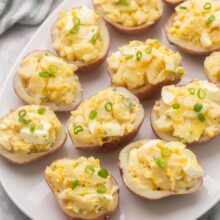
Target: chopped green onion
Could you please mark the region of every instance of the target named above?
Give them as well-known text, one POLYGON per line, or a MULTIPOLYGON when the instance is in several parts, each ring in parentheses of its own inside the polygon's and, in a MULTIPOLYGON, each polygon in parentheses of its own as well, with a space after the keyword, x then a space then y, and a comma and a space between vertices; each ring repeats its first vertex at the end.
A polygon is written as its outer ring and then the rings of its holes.
POLYGON ((48 56, 48 53, 46 51, 45 56, 48 56))
POLYGON ((107 178, 109 176, 109 172, 108 171, 104 169, 100 169, 98 172, 98 175, 103 178, 107 178))
POLYGON ((184 6, 180 6, 179 8, 185 10, 188 8, 184 6))
POLYGON ((97 114, 98 113, 94 110, 91 110, 89 114, 89 118, 92 120, 96 118, 97 114))
POLYGON ((73 20, 74 26, 79 26, 81 22, 79 18, 78 17, 74 17, 73 20))
POLYGON ((171 119, 171 116, 167 114, 165 115, 167 119, 171 119))
POLYGON ((31 124, 30 127, 30 132, 34 132, 35 130, 35 126, 36 128, 35 124, 31 124))
POLYGON ((54 77, 56 76, 52 73, 48 72, 41 72, 40 71, 39 76, 43 78, 49 78, 54 77))
POLYGON ((73 181, 71 185, 71 188, 74 189, 80 184, 80 181, 77 179, 73 181))
POLYGON ((195 95, 195 89, 193 88, 188 88, 188 90, 191 95, 195 95))
POLYGON ((43 115, 46 111, 46 109, 42 107, 38 109, 38 114, 43 115))
POLYGON ((172 106, 173 109, 179 109, 180 108, 180 104, 176 103, 175 102, 172 106))
POLYGON ((95 170, 92 166, 88 165, 85 167, 85 172, 87 172, 87 173, 92 175, 93 173, 94 175, 95 170))
POLYGON ((129 1, 127 0, 119 0, 119 4, 123 5, 124 6, 129 6, 129 1))
POLYGON ((148 47, 150 48, 146 48, 145 51, 147 54, 151 54, 152 52, 152 48, 148 47))
POLYGON ((203 113, 199 113, 198 115, 198 119, 203 122, 204 120, 205 122, 205 115, 203 113))
POLYGON ((141 51, 137 51, 136 54, 136 60, 139 61, 141 60, 142 56, 142 52, 141 51))
POLYGON ((200 88, 197 93, 198 98, 203 99, 206 97, 206 90, 201 88, 200 88))
POLYGON ((129 60, 133 58, 135 56, 133 55, 129 55, 124 58, 127 60, 129 60))
POLYGON ((78 125, 74 126, 74 134, 77 134, 83 131, 84 130, 82 126, 81 125, 78 125))
POLYGON ((200 112, 202 110, 203 106, 202 104, 198 103, 197 102, 194 106, 194 111, 196 112, 200 112))
POLYGON ((161 155, 164 157, 170 157, 172 153, 172 151, 171 150, 167 148, 163 148, 161 151, 161 155))
POLYGON ((29 125, 31 121, 32 120, 27 120, 22 117, 19 117, 19 122, 24 123, 22 124, 29 125))
POLYGON ((90 41, 93 45, 95 45, 97 40, 98 40, 98 33, 97 33, 93 35, 90 41))
POLYGON ((167 161, 165 159, 161 158, 156 158, 155 161, 158 166, 158 167, 163 168, 165 168, 167 165, 167 161))
POLYGON ((18 114, 20 118, 24 118, 25 117, 27 113, 25 109, 23 109, 19 111, 18 114))
POLYGON ((134 109, 135 105, 130 98, 126 98, 126 100, 130 113, 132 113, 134 109))
POLYGON ((206 2, 203 7, 204 10, 209 10, 213 7, 212 6, 210 2, 206 2))
POLYGON ((69 32, 69 33, 74 34, 78 33, 79 29, 79 26, 74 26, 69 32))
POLYGON ((105 105, 105 109, 107 112, 111 112, 113 107, 112 103, 111 102, 107 102, 105 105))
POLYGON ((206 22, 207 25, 210 25, 215 19, 215 15, 211 15, 211 17, 210 15, 206 22))
POLYGON ((104 186, 106 185, 100 184, 97 186, 96 192, 100 194, 103 194, 107 192, 107 188, 104 186))
POLYGON ((54 64, 50 64, 48 68, 51 73, 56 73, 58 69, 59 68, 55 65, 54 64))

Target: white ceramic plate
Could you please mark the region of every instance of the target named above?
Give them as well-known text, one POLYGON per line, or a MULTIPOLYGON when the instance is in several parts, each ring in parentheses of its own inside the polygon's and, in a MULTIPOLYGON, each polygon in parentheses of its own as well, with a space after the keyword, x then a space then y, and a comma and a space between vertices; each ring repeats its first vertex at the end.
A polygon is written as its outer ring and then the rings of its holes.
MULTIPOLYGON (((195 219, 199 217, 214 205, 220 198, 220 174, 219 170, 220 152, 219 144, 220 138, 217 138, 207 144, 191 148, 196 154, 205 170, 204 185, 201 191, 197 193, 189 195, 172 197, 157 201, 146 201, 132 194, 126 189, 121 180, 117 166, 118 151, 100 154, 83 153, 75 150, 73 145, 69 139, 60 151, 30 165, 24 166, 17 166, 9 164, 1 159, 0 162, 0 177, 2 185, 15 204, 27 215, 32 219, 39 220, 61 220, 65 218, 58 206, 52 193, 45 182, 43 176, 43 172, 46 166, 56 159, 66 157, 76 157, 80 155, 88 156, 93 155, 101 159, 101 165, 109 169, 118 182, 120 187, 120 207, 117 212, 112 218, 114 220, 142 220, 146 219, 161 220, 176 220, 195 219)), ((25 48, 16 62, 11 71, 0 96, 0 116, 6 113, 10 110, 22 104, 13 90, 12 82, 14 74, 18 68, 20 62, 24 56, 32 50, 47 49, 51 49, 51 42, 50 29, 57 17, 57 12, 61 9, 67 9, 76 6, 87 6, 92 7, 91 1, 87 0, 70 1, 66 0, 58 8, 43 24, 25 48)), ((165 38, 163 28, 166 21, 172 10, 165 6, 165 13, 160 23, 155 26, 149 33, 138 36, 129 36, 123 35, 110 28, 111 38, 111 48, 110 52, 116 50, 118 46, 127 43, 131 40, 135 39, 144 40, 147 38, 156 38, 162 41, 166 45, 170 47, 165 38)), ((80 75, 80 80, 85 91, 84 98, 89 96, 110 85, 109 77, 106 72, 105 64, 104 64, 94 71, 80 75)), ((203 71, 203 57, 198 57, 182 54, 184 67, 188 70, 188 76, 183 80, 186 82, 196 78, 201 79, 205 78, 203 71)), ((150 111, 153 105, 154 100, 143 102, 146 112, 145 120, 135 140, 150 138, 155 138, 150 126, 149 119, 150 111)), ((64 125, 70 113, 65 114, 58 114, 64 125)))

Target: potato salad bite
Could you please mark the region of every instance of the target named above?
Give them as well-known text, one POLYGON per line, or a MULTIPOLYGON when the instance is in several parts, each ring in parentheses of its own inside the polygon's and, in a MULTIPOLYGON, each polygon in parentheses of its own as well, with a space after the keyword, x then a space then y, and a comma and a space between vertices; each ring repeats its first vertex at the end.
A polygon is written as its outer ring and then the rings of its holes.
POLYGON ((107 170, 100 167, 99 160, 92 157, 88 158, 80 157, 76 159, 63 159, 53 162, 50 166, 46 168, 45 173, 45 177, 48 184, 55 196, 60 206, 63 211, 69 218, 74 219, 78 219, 87 220, 85 219, 96 220, 98 219, 103 220, 109 218, 113 213, 117 209, 119 200, 119 189, 117 183, 107 170))
POLYGON ((178 140, 184 143, 191 144, 201 143, 205 142, 214 137, 220 133, 220 89, 215 85, 206 81, 200 80, 196 80, 183 86, 169 86, 163 87, 161 95, 163 97, 158 101, 156 102, 153 108, 151 115, 151 121, 152 127, 157 136, 164 140, 172 141, 174 140, 178 140))
POLYGON ((25 57, 21 64, 19 69, 16 74, 14 78, 14 87, 15 91, 20 98, 27 103, 30 104, 46 105, 51 107, 52 110, 57 111, 68 111, 72 110, 78 106, 82 99, 83 94, 81 86, 78 77, 75 73, 77 66, 69 64, 62 59, 58 57, 47 51, 34 51, 25 57))
POLYGON ((163 1, 171 6, 175 6, 187 0, 165 0, 163 1))
POLYGON ((102 15, 105 20, 114 27, 120 31, 129 34, 135 34, 147 31, 150 27, 154 25, 160 18, 163 12, 163 4, 161 0, 144 0, 140 1, 134 0, 93 0, 95 7, 102 15))
POLYGON ((209 81, 214 83, 220 86, 220 52, 215 52, 213 53, 205 59, 204 66, 204 71, 209 81))
POLYGON ((103 62, 108 52, 110 41, 109 33, 104 21, 101 18, 94 10, 84 7, 77 8, 69 9, 66 11, 61 11, 58 19, 55 23, 52 29, 53 46, 61 57, 70 62, 76 64, 81 71, 88 71, 93 69, 103 62))
POLYGON ((157 40, 149 39, 145 42, 137 41, 132 41, 127 45, 120 47, 118 51, 113 53, 107 60, 108 66, 108 71, 113 85, 125 87, 138 97, 141 98, 148 98, 154 96, 157 92, 161 90, 162 86, 170 84, 174 84, 179 82, 185 74, 185 71, 182 66, 181 62, 181 58, 180 54, 169 49, 165 47, 157 40))
POLYGON ((26 106, 21 106, 4 116, 0 120, 0 155, 6 159, 10 162, 17 164, 24 164, 38 159, 44 156, 57 150, 65 143, 66 139, 66 133, 57 117, 54 113, 49 107, 36 105, 28 105, 26 106))
POLYGON ((202 184, 203 169, 199 164, 195 155, 183 144, 179 142, 166 142, 159 140, 142 140, 130 144, 121 150, 119 157, 119 164, 123 181, 130 191, 141 197, 148 199, 160 199, 168 196, 193 193, 197 191, 201 188, 202 184))
POLYGON ((207 54, 219 49, 220 47, 220 1, 216 0, 189 0, 181 4, 176 7, 176 13, 173 14, 168 21, 165 28, 168 40, 173 44, 181 48, 187 52, 194 54, 207 54))
POLYGON ((71 114, 71 116, 68 122, 68 130, 74 144, 76 148, 80 149, 89 150, 98 150, 102 151, 109 150, 119 147, 130 141, 134 137, 138 131, 143 121, 144 117, 144 110, 138 99, 127 90, 123 88, 117 88, 110 87, 100 92, 94 96, 88 99, 83 103, 74 111, 71 114))

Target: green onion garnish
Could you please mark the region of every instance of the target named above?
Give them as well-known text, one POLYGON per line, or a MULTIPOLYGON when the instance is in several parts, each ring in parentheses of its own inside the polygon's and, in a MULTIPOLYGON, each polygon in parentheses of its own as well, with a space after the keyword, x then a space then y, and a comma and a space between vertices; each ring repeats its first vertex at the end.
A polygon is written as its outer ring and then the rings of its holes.
POLYGON ((82 126, 81 125, 78 125, 74 126, 74 134, 77 134, 83 131, 84 130, 82 126))
POLYGON ((45 56, 48 56, 48 53, 46 51, 45 56))
POLYGON ((130 98, 126 98, 126 102, 128 106, 130 113, 132 113, 134 109, 135 105, 130 98))
POLYGON ((24 118, 25 117, 27 113, 25 109, 23 109, 18 112, 19 118, 24 118))
POLYGON ((74 34, 78 33, 79 29, 79 26, 74 26, 69 32, 69 33, 74 34))
POLYGON ((206 90, 201 88, 197 91, 197 94, 198 98, 203 99, 206 97, 206 90))
POLYGON ((91 110, 89 114, 89 118, 92 120, 96 118, 97 114, 98 113, 94 110, 91 110))
POLYGON ((172 106, 173 109, 179 109, 180 108, 180 104, 176 103, 175 102, 172 106))
POLYGON ((152 52, 152 48, 148 47, 150 48, 146 48, 145 51, 147 54, 151 54, 152 52))
POLYGON ((203 113, 199 113, 198 115, 198 119, 203 122, 204 120, 205 122, 205 115, 203 113))
POLYGON ((73 20, 74 26, 79 26, 81 22, 79 18, 78 17, 74 17, 73 20))
POLYGON ((180 6, 179 8, 185 10, 188 8, 184 6, 180 6))
POLYGON ((98 175, 103 178, 107 178, 109 176, 109 172, 108 171, 104 169, 100 169, 98 172, 98 175))
POLYGON ((111 102, 107 102, 105 105, 105 109, 107 112, 111 112, 113 107, 112 103, 111 102))
POLYGON ((41 72, 40 71, 39 76, 43 78, 49 78, 54 77, 56 76, 52 73, 48 72, 41 72))
POLYGON ((206 22, 207 25, 210 25, 215 19, 215 15, 211 15, 211 17, 210 15, 206 22))
POLYGON ((87 173, 92 175, 93 173, 94 175, 95 170, 92 166, 88 165, 85 167, 85 172, 87 172, 87 173))
POLYGON ((96 192, 100 194, 103 194, 107 192, 107 188, 104 186, 106 185, 100 184, 97 186, 96 192))
POLYGON ((167 148, 163 148, 161 151, 162 158, 163 157, 170 157, 172 153, 172 151, 171 150, 167 148))
POLYGON ((80 184, 80 181, 77 179, 73 181, 71 185, 71 188, 74 189, 80 184))
POLYGON ((35 124, 31 124, 30 127, 30 132, 34 132, 35 130, 35 126, 36 128, 35 124))
POLYGON ((209 10, 213 7, 212 6, 210 2, 206 2, 203 7, 204 10, 209 10))
POLYGON ((200 112, 202 110, 203 106, 202 104, 198 103, 197 102, 194 106, 194 111, 196 112, 200 112))
POLYGON ((42 107, 38 109, 38 114, 43 115, 46 111, 46 109, 42 107))
POLYGON ((165 159, 161 158, 156 158, 155 161, 158 166, 158 167, 163 168, 165 168, 167 165, 167 161, 165 159))
POLYGON ((27 113, 25 109, 23 109, 18 112, 19 120, 18 118, 19 122, 20 122, 26 125, 29 125, 31 121, 32 120, 27 120, 23 118, 25 117, 27 113))
POLYGON ((97 40, 98 40, 98 33, 97 33, 93 35, 90 41, 93 45, 95 45, 97 40))
POLYGON ((58 69, 59 68, 55 65, 54 64, 50 64, 48 68, 51 73, 56 73, 58 69))
POLYGON ((193 88, 188 88, 188 90, 191 95, 195 95, 195 89, 193 88))
POLYGON ((136 54, 136 60, 139 61, 141 60, 142 56, 142 52, 141 51, 137 51, 136 54))
POLYGON ((133 58, 135 56, 133 55, 129 55, 124 58, 127 60, 129 60, 133 58))
POLYGON ((120 0, 119 3, 120 4, 124 6, 129 6, 129 1, 127 0, 120 0))

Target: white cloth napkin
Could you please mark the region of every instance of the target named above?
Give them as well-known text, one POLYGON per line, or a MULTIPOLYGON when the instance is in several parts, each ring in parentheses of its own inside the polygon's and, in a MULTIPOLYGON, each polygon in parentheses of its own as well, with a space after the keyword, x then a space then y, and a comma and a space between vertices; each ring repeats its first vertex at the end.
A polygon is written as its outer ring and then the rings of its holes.
POLYGON ((54 0, 0 0, 0 35, 4 33, 5 31, 16 23, 28 25, 35 25, 41 23, 47 15, 51 8, 53 1, 54 0))

